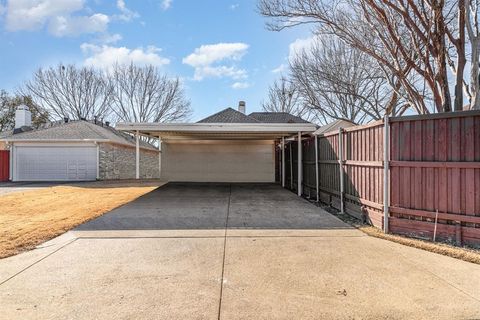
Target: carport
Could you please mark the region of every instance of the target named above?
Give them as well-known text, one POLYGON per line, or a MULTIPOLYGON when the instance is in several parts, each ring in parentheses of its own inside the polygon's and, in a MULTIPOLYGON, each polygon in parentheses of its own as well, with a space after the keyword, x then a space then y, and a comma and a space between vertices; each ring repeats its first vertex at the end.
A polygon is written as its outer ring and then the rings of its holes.
MULTIPOLYGON (((160 152, 159 161, 161 177, 164 181, 182 182, 275 182, 276 146, 280 146, 279 158, 279 170, 281 183, 285 186, 285 139, 301 139, 303 134, 310 133, 316 129, 316 125, 309 123, 184 123, 180 124, 170 123, 120 123, 115 127, 119 130, 128 132, 135 135, 137 143, 136 164, 136 175, 138 179, 140 168, 139 140, 141 136, 157 138, 160 152)), ((302 168, 298 166, 298 175, 301 186, 302 168)), ((298 148, 298 159, 302 158, 302 149, 298 148)))

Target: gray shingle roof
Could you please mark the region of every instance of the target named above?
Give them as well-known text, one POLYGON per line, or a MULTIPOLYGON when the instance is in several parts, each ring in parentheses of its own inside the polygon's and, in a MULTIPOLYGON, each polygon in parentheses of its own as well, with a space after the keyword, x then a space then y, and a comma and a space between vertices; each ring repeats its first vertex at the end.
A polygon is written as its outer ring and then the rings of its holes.
POLYGON ((0 139, 3 138, 7 137, 13 134, 13 130, 10 130, 6 131, 1 131, 0 134, 0 139))
MULTIPOLYGON (((51 123, 49 127, 44 127, 16 134, 10 134, 1 138, 14 141, 17 140, 42 140, 46 141, 65 140, 82 140, 86 139, 91 140, 107 140, 110 142, 130 145, 135 147, 135 139, 131 135, 118 131, 111 127, 103 126, 86 121, 78 120, 79 121, 59 122, 51 123)), ((141 140, 141 147, 157 150, 155 147, 141 140)))
POLYGON ((232 108, 228 108, 221 111, 199 121, 197 123, 311 123, 297 116, 295 116, 286 112, 254 112, 248 115, 246 115, 232 108))
POLYGON ((259 121, 231 108, 228 108, 221 111, 203 119, 197 122, 200 123, 258 123, 259 121))
POLYGON ((299 117, 286 112, 254 112, 249 114, 249 117, 253 118, 263 123, 309 123, 309 121, 307 121, 299 117))

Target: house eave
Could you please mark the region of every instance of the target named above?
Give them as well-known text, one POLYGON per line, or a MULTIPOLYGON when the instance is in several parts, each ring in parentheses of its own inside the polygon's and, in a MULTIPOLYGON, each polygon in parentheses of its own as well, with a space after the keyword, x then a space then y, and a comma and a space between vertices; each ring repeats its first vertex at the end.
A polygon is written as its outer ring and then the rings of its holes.
POLYGON ((286 124, 260 123, 118 123, 115 128, 120 131, 135 132, 151 136, 174 137, 182 137, 201 136, 210 137, 216 139, 227 138, 238 139, 244 138, 249 139, 254 139, 258 137, 267 138, 276 138, 284 136, 288 136, 300 132, 312 132, 316 130, 316 125, 309 123, 291 123, 286 124))
MULTIPOLYGON (((44 143, 46 144, 53 143, 107 143, 119 145, 131 148, 135 148, 135 145, 114 141, 107 139, 12 139, 4 138, 0 140, 0 142, 4 142, 8 144, 21 143, 44 143)), ((140 149, 151 151, 159 151, 154 148, 148 148, 140 145, 140 149)))

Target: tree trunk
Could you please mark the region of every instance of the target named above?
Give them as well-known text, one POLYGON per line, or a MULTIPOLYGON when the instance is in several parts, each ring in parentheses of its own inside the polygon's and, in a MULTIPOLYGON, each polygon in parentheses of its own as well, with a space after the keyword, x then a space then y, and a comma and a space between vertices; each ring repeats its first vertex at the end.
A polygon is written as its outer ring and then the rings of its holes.
POLYGON ((458 0, 458 22, 459 36, 456 42, 457 56, 457 69, 455 87, 455 92, 454 111, 462 111, 464 102, 463 101, 463 86, 464 70, 466 62, 465 53, 465 0, 458 0))
POLYGON ((439 88, 441 97, 441 105, 436 105, 438 112, 449 112, 452 110, 451 105, 451 98, 449 89, 448 80, 446 60, 445 25, 443 14, 444 2, 443 0, 438 0, 433 3, 432 7, 434 14, 434 26, 433 43, 436 48, 434 54, 438 69, 435 76, 435 79, 439 88))
POLYGON ((476 110, 480 110, 480 97, 479 92, 480 88, 479 75, 479 64, 480 42, 480 37, 474 37, 471 41, 472 52, 470 76, 470 82, 472 98, 472 102, 470 108, 476 110))

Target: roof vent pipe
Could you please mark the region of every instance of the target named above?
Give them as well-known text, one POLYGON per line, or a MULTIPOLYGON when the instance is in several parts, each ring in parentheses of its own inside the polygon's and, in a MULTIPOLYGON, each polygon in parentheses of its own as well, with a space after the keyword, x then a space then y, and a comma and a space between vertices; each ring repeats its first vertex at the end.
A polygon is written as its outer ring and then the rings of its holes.
POLYGON ((28 106, 22 104, 22 105, 17 106, 15 113, 15 129, 21 128, 25 126, 31 126, 32 124, 32 118, 31 113, 29 110, 28 106))
POLYGON ((69 118, 68 117, 64 117, 64 123, 68 123, 69 122, 69 118))
POLYGON ((245 101, 239 101, 238 107, 238 111, 244 114, 246 113, 246 105, 245 101))

